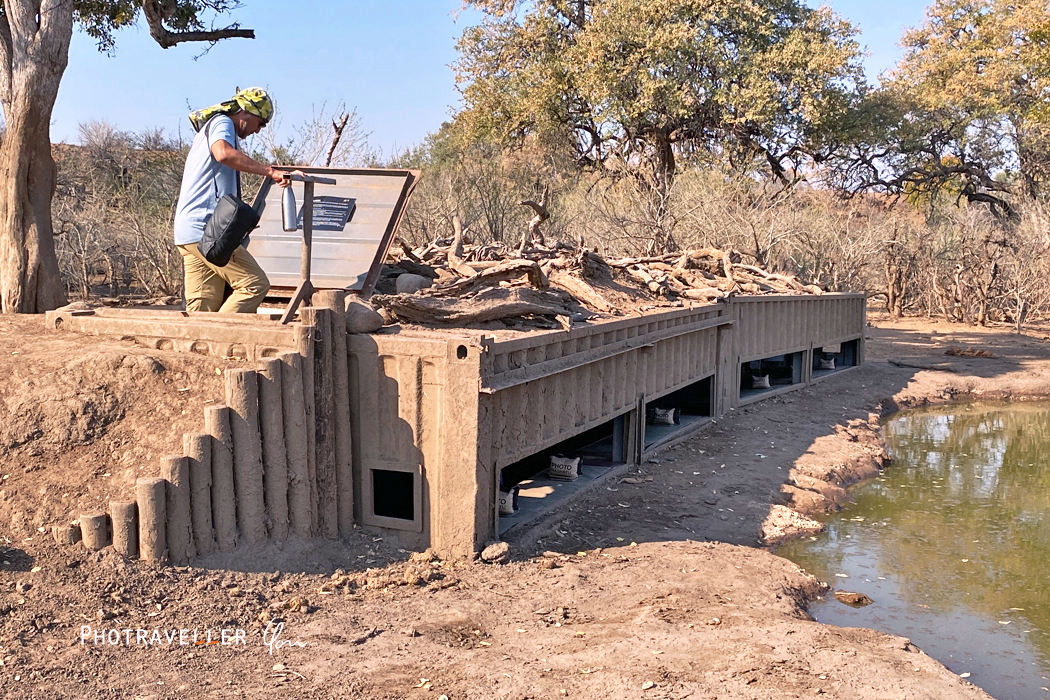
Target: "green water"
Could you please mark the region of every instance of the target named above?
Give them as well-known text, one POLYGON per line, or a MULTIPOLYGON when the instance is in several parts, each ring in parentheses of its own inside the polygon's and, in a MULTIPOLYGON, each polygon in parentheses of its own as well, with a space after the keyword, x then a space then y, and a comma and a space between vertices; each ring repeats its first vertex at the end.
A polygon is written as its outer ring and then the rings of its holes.
POLYGON ((818 537, 786 544, 777 552, 839 589, 865 593, 875 601, 871 606, 854 609, 836 601, 829 595, 809 608, 818 621, 844 626, 869 627, 909 638, 956 673, 970 673, 969 680, 999 699, 1050 698, 1050 434, 1050 403, 1001 405, 973 404, 895 414, 883 424, 893 461, 881 477, 852 490, 856 502, 826 521, 827 531, 818 537))

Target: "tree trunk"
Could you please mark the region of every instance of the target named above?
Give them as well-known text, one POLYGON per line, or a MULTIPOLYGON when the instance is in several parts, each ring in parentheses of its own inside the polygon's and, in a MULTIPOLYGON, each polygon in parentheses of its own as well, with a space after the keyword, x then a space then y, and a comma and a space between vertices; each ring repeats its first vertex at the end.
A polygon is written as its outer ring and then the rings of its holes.
POLYGON ((1047 142, 1050 137, 1046 125, 1035 123, 1026 123, 1026 119, 1013 124, 1017 159, 1024 194, 1032 198, 1039 198, 1048 178, 1047 158, 1050 153, 1047 142))
POLYGON ((3 313, 38 313, 63 305, 66 299, 55 252, 51 215, 51 202, 56 186, 56 166, 51 153, 49 126, 60 81, 66 67, 73 24, 73 3, 66 0, 42 0, 34 3, 24 0, 7 0, 0 30, 0 93, 7 129, 0 147, 0 309, 3 313))

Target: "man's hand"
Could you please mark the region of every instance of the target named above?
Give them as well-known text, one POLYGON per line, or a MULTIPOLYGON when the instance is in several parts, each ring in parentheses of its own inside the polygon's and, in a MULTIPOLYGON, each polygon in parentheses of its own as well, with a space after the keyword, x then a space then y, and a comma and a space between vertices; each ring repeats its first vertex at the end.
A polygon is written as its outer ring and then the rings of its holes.
POLYGON ((266 175, 283 188, 288 187, 292 181, 288 176, 293 174, 301 176, 305 175, 302 171, 298 170, 292 171, 291 172, 278 170, 272 167, 268 168, 266 175))
POLYGON ((287 187, 291 184, 291 180, 287 177, 289 173, 284 171, 280 171, 270 166, 267 170, 266 175, 283 188, 287 187))

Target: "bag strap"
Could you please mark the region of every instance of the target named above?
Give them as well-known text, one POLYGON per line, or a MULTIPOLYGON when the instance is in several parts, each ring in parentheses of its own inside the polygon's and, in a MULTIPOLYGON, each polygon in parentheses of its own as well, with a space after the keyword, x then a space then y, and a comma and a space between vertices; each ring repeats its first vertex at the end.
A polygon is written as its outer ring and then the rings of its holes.
MULTIPOLYGON (((235 172, 236 192, 236 198, 242 202, 241 175, 240 171, 231 168, 235 172)), ((206 142, 210 141, 210 135, 208 131, 215 118, 219 116, 228 116, 221 113, 214 115, 208 119, 204 126, 203 130, 206 142)), ((216 176, 213 173, 213 184, 216 202, 220 199, 216 176)), ((210 149, 210 142, 208 146, 209 157, 213 160, 216 160, 210 149)), ((214 161, 219 165, 218 161, 214 161)))

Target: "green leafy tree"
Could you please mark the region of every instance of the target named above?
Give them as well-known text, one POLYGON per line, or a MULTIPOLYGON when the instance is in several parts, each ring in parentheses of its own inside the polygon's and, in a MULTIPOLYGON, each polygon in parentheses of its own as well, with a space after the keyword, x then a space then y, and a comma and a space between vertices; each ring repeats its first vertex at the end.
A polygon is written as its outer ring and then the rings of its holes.
POLYGON ((631 173, 647 182, 654 192, 666 194, 682 159, 728 162, 740 172, 766 171, 787 186, 802 178, 807 163, 823 160, 837 144, 836 129, 862 91, 864 80, 854 28, 825 8, 811 9, 797 0, 468 0, 468 4, 485 13, 482 21, 462 34, 456 71, 466 109, 457 119, 476 133, 495 136, 507 143, 520 143, 537 134, 569 144, 581 166, 631 173))
POLYGON ((924 24, 903 34, 904 58, 857 112, 853 142, 855 149, 840 165, 840 184, 850 190, 876 189, 910 196, 946 193, 969 201, 988 203, 999 216, 1012 214, 1011 195, 1043 196, 1050 178, 1050 63, 1047 59, 1050 36, 1050 5, 1041 0, 937 0, 928 10, 924 24))
POLYGON ((231 37, 254 38, 254 33, 235 24, 221 29, 207 29, 204 21, 208 15, 230 11, 240 6, 237 0, 0 0, 0 99, 7 127, 0 149, 0 172, 4 173, 0 195, 0 312, 41 312, 62 305, 66 298, 55 252, 50 204, 56 188, 56 169, 51 150, 49 126, 58 88, 68 61, 68 52, 75 23, 97 40, 100 50, 112 50, 116 31, 135 23, 141 13, 153 38, 164 49, 183 42, 212 42, 231 37))

